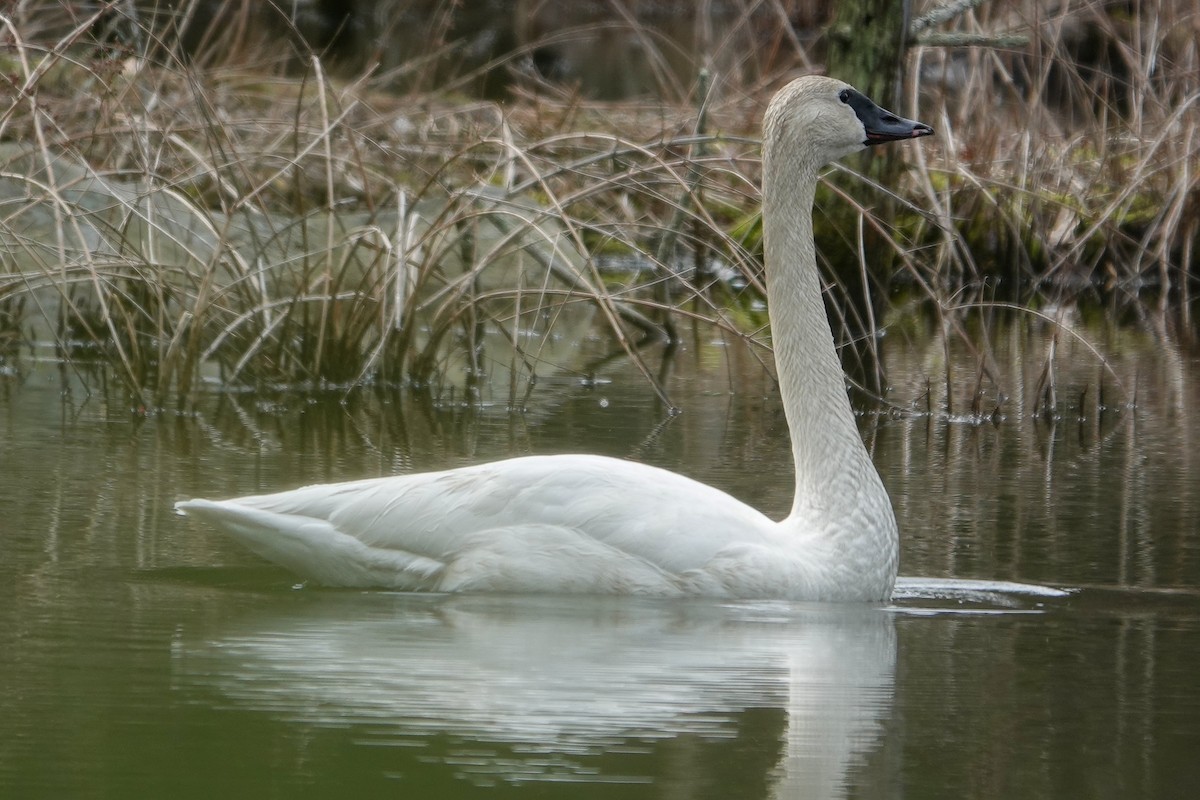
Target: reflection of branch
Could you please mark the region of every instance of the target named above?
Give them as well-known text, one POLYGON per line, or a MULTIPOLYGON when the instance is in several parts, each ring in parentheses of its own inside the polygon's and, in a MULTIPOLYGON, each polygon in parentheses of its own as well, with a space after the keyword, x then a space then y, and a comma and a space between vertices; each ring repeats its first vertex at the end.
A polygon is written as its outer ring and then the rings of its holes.
POLYGON ((1044 321, 1055 327, 1056 331, 1064 331, 1083 346, 1094 356, 1113 379, 1128 403, 1131 399, 1129 394, 1116 371, 1108 360, 1089 340, 1077 331, 1068 326, 1064 325, 1062 319, 1051 315, 1039 310, 1023 307, 1013 303, 998 301, 977 301, 959 305, 944 307, 942 311, 960 311, 983 308, 998 308, 1031 315, 1044 321))
POLYGON ((916 44, 928 46, 965 47, 976 46, 1001 48, 1022 47, 1029 43, 1028 36, 1012 34, 937 33, 927 30, 952 19, 982 4, 986 0, 948 0, 912 22, 908 34, 909 39, 916 44))

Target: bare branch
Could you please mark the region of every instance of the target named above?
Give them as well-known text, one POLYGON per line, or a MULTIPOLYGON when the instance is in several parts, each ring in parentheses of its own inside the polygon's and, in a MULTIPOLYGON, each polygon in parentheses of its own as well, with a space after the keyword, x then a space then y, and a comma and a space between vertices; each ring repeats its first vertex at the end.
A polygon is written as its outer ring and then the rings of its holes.
POLYGON ((915 38, 915 44, 927 46, 942 47, 974 47, 1015 48, 1027 46, 1030 40, 1027 36, 1016 34, 996 34, 944 33, 930 32, 921 34, 915 38))
POLYGON ((914 38, 922 31, 944 23, 982 4, 986 0, 950 0, 913 21, 910 28, 910 36, 914 38))

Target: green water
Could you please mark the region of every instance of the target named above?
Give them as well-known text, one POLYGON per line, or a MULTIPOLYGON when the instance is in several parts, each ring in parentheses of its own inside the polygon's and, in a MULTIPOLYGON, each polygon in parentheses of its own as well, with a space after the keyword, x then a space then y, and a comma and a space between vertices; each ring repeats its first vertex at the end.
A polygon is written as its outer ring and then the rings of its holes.
MULTIPOLYGON (((668 385, 685 413, 668 418, 635 372, 615 365, 596 387, 565 379, 540 385, 527 414, 430 408, 385 394, 352 398, 210 396, 195 416, 140 416, 70 372, 44 367, 0 375, 0 797, 740 797, 1193 797, 1200 786, 1200 495, 1193 430, 1200 390, 1194 358, 1137 353, 1120 379, 1137 386, 1137 407, 1091 407, 1084 396, 1054 424, 1035 420, 1014 402, 997 426, 905 415, 864 415, 862 428, 899 513, 903 575, 919 577, 887 608, 833 608, 794 604, 577 598, 426 596, 305 588, 217 534, 172 515, 171 504, 180 498, 259 492, 312 482, 453 466, 517 453, 584 450, 634 458, 686 472, 779 516, 789 505, 788 445, 781 412, 762 370, 717 347, 686 349, 668 385), (1021 581, 1073 589, 1066 597, 929 587, 927 578, 1021 581)), ((921 350, 906 346, 890 355, 895 392, 913 399, 925 373, 921 350)))

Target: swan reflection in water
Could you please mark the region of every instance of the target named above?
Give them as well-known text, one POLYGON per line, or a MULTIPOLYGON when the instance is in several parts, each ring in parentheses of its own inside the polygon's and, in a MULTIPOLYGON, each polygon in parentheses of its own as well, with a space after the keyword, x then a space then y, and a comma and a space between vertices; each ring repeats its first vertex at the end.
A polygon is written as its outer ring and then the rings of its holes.
MULTIPOLYGON (((730 744, 718 752, 759 765, 756 780, 774 797, 842 797, 852 772, 878 744, 892 705, 896 646, 892 612, 876 606, 581 597, 314 593, 288 608, 247 618, 200 642, 183 639, 175 655, 177 686, 209 694, 212 688, 235 707, 265 712, 278 720, 317 726, 355 727, 355 741, 417 745, 436 737, 456 743, 441 757, 461 777, 480 782, 548 780, 648 781, 663 774, 655 746, 677 738, 730 744), (630 752, 651 753, 651 760, 591 758, 630 752), (745 715, 759 709, 778 710, 750 726, 745 715), (621 776, 603 774, 614 763, 620 764, 621 776), (746 758, 756 748, 763 757, 746 758)), ((744 772, 707 757, 670 780, 709 781, 706 769, 744 772)))

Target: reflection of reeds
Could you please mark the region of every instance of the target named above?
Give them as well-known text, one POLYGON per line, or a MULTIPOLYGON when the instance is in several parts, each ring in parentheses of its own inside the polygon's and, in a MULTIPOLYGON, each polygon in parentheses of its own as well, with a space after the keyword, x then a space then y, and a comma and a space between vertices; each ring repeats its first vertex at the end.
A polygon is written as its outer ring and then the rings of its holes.
MULTIPOLYGON (((711 136, 696 124, 696 109, 670 71, 686 54, 632 13, 591 30, 625 30, 647 57, 666 104, 596 102, 515 69, 528 57, 589 30, 562 29, 454 75, 461 88, 491 68, 516 77, 508 106, 429 93, 456 47, 445 15, 427 49, 407 64, 332 78, 325 60, 303 49, 304 30, 291 28, 285 53, 263 50, 249 6, 228 7, 223 25, 186 38, 186 56, 171 33, 198 8, 127 18, 110 7, 63 29, 0 20, 10 101, 0 109, 0 240, 0 342, 47 338, 68 359, 103 359, 141 404, 187 403, 202 375, 233 385, 346 386, 370 382, 409 383, 478 397, 479 384, 503 378, 506 403, 519 407, 540 375, 560 369, 589 374, 588 358, 624 353, 665 397, 656 373, 641 362, 641 344, 675 334, 674 320, 710 324, 757 350, 765 322, 757 247, 757 117, 780 71, 810 57, 781 23, 796 6, 779 0, 738 18, 737 36, 756 35, 779 45, 716 77, 703 106, 711 136), (575 358, 551 347, 557 337, 583 335, 565 321, 586 307, 612 345, 575 358), (381 89, 401 83, 427 91, 400 96, 381 89)), ((883 204, 831 182, 817 215, 836 336, 863 357, 857 372, 873 395, 885 392, 876 341, 920 310, 976 354, 976 367, 932 376, 949 411, 963 381, 974 417, 992 415, 1003 401, 987 397, 1000 380, 987 331, 997 308, 1039 310, 1093 304, 1167 335, 1189 325, 1196 234, 1198 58, 1185 2, 1163 2, 1156 16, 1113 17, 1098 3, 1073 3, 1052 15, 1030 2, 986 5, 955 22, 964 32, 1010 30, 1032 36, 1028 52, 917 49, 911 59, 913 83, 924 89, 910 113, 934 124, 939 137, 903 151, 913 160, 883 204), (1077 64, 1070 28, 1082 25, 1110 54, 1098 70, 1077 64)), ((737 37, 696 33, 697 63, 728 64, 737 37)), ((1061 397, 1050 352, 1033 405, 1051 414, 1061 397)), ((820 23, 819 2, 804 12, 820 23)))

